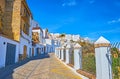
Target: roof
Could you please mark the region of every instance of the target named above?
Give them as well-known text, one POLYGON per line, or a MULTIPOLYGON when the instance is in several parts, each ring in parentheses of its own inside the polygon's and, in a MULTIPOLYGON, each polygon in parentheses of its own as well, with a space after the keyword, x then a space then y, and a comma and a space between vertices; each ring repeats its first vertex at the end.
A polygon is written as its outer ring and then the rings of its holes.
POLYGON ((27 9, 28 12, 31 16, 33 20, 33 16, 31 11, 26 1, 27 0, 22 0, 22 1, 24 5, 27 9))
POLYGON ((111 42, 109 41, 102 36, 94 43, 96 44, 107 43, 109 44, 111 42))
POLYGON ((39 27, 33 27, 32 31, 33 30, 39 30, 41 28, 39 27))
POLYGON ((77 43, 76 43, 74 47, 74 48, 78 47, 77 48, 81 47, 81 45, 77 43))
POLYGON ((69 44, 67 44, 66 48, 71 48, 71 45, 69 44))
POLYGON ((33 26, 32 30, 41 30, 43 33, 43 30, 38 26, 34 27, 33 26))

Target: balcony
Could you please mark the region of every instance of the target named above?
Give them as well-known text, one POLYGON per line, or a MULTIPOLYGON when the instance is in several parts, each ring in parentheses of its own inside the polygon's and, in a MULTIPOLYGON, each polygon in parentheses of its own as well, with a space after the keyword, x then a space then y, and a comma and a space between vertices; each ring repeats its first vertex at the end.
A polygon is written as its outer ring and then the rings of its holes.
POLYGON ((31 37, 23 32, 22 30, 21 32, 21 36, 27 40, 31 41, 31 37))
POLYGON ((27 22, 28 25, 30 25, 30 22, 29 15, 24 13, 25 14, 21 14, 22 19, 26 22, 27 22))

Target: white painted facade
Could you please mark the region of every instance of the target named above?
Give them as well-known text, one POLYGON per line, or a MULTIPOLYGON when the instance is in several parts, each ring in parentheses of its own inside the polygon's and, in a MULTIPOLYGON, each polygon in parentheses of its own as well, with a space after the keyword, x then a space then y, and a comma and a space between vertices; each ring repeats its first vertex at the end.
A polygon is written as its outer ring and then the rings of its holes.
POLYGON ((44 51, 45 49, 44 53, 52 53, 53 51, 53 47, 52 46, 48 44, 44 44, 45 48, 44 51))
POLYGON ((25 34, 21 29, 20 34, 20 40, 21 41, 17 42, 11 39, 5 38, 7 37, 0 36, 0 52, 1 50, 0 59, 0 67, 4 67, 5 65, 6 58, 5 60, 6 56, 6 53, 7 49, 6 45, 7 47, 7 43, 8 43, 12 44, 16 46, 16 50, 15 55, 16 53, 15 58, 15 62, 18 62, 19 60, 19 56, 21 55, 22 56, 24 52, 24 46, 28 47, 27 48, 27 57, 31 57, 32 55, 32 19, 30 16, 30 28, 28 29, 29 31, 29 35, 25 34))
POLYGON ((84 40, 84 42, 89 42, 90 39, 87 37, 85 37, 84 40))
POLYGON ((35 46, 33 46, 34 50, 34 56, 41 55, 39 54, 44 54, 45 53, 44 50, 44 45, 40 44, 35 44, 35 46))
POLYGON ((38 53, 43 54, 45 53, 45 48, 44 44, 45 42, 44 35, 43 31, 40 26, 37 22, 33 21, 33 25, 32 32, 37 32, 39 37, 38 36, 39 40, 39 43, 37 43, 33 45, 34 51, 34 55, 35 57, 38 53), (39 50, 38 51, 38 49, 39 49, 39 50))
POLYGON ((38 32, 39 36, 40 44, 43 44, 44 41, 43 36, 43 32, 39 29, 35 29, 31 31, 34 32, 38 32))
POLYGON ((45 41, 46 49, 48 53, 51 52, 55 52, 54 40, 52 39, 45 39, 45 41))
POLYGON ((48 39, 49 38, 48 34, 47 29, 43 29, 43 36, 46 40, 46 37, 48 39))
POLYGON ((34 26, 32 28, 32 32, 30 33, 34 32, 38 32, 39 36, 40 44, 43 44, 44 43, 44 39, 42 38, 44 38, 44 34, 43 31, 38 22, 34 21, 33 22, 32 26, 34 26), (40 29, 33 29, 34 28, 35 28, 38 27, 40 29))
POLYGON ((72 35, 68 34, 66 36, 65 34, 65 39, 69 40, 68 41, 72 40, 72 35))
POLYGON ((27 46, 27 57, 31 57, 32 53, 31 51, 32 47, 32 45, 29 39, 29 42, 28 39, 26 39, 22 37, 20 39, 20 54, 23 54, 24 50, 24 46, 27 46))
POLYGON ((0 36, 0 52, 1 50, 0 55, 0 68, 3 67, 5 67, 6 56, 7 48, 7 43, 13 44, 16 45, 16 49, 15 58, 15 62, 18 62, 19 50, 19 42, 14 41, 10 39, 6 38, 2 36, 0 36))
POLYGON ((59 33, 49 33, 52 35, 53 39, 57 39, 60 35, 59 33))
POLYGON ((73 41, 77 41, 80 40, 80 35, 72 35, 72 39, 73 41))
POLYGON ((27 57, 31 57, 32 55, 32 26, 33 28, 32 24, 33 26, 33 22, 32 18, 30 18, 30 22, 29 35, 25 34, 22 30, 21 32, 20 43, 20 54, 23 54, 24 50, 24 46, 28 47, 27 48, 27 57))
MULTIPOLYGON (((81 40, 80 39, 80 35, 77 35, 65 34, 65 38, 60 38, 68 41, 72 40, 75 41, 81 40)), ((58 37, 62 34, 56 33, 49 33, 52 35, 53 39, 61 39, 58 37)))

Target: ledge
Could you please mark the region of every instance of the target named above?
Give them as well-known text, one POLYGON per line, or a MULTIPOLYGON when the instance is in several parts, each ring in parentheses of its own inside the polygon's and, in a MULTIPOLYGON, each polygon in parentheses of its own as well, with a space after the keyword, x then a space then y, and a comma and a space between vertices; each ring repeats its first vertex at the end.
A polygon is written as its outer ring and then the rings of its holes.
POLYGON ((77 70, 78 73, 87 77, 90 79, 96 79, 96 76, 87 72, 81 70, 77 70))
POLYGON ((69 66, 73 68, 74 68, 74 65, 72 64, 66 64, 69 66))
POLYGON ((102 43, 98 44, 95 44, 94 46, 95 48, 104 47, 109 47, 111 45, 108 43, 102 43))

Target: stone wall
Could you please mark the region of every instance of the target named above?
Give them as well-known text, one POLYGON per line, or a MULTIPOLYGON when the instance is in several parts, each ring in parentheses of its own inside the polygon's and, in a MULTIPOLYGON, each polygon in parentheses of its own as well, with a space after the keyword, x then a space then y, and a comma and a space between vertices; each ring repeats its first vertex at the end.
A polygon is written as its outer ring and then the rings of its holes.
POLYGON ((13 39, 17 41, 20 41, 20 31, 21 21, 21 17, 20 12, 21 14, 20 10, 21 12, 21 0, 15 0, 13 5, 13 9, 12 20, 12 29, 13 35, 13 39))
POLYGON ((2 8, 3 13, 2 18, 2 23, 1 21, 2 24, 1 29, 1 33, 7 37, 14 40, 19 41, 20 33, 20 14, 21 4, 21 0, 0 0, 0 4, 2 8))
POLYGON ((1 23, 3 23, 2 30, 2 34, 12 39, 13 39, 12 24, 11 26, 12 22, 12 18, 13 8, 13 1, 11 0, 6 0, 5 2, 5 6, 3 16, 2 20, 3 18, 3 22, 1 23))
POLYGON ((2 11, 4 11, 5 5, 5 0, 0 0, 0 5, 2 9, 2 11))

